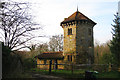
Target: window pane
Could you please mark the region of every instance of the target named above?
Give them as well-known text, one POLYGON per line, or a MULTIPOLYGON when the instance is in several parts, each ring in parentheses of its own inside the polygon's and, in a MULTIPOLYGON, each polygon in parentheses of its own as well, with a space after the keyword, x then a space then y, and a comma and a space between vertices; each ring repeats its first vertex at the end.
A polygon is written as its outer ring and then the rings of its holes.
POLYGON ((68 61, 72 61, 72 55, 68 55, 68 61))
POLYGON ((46 60, 44 60, 44 64, 46 64, 46 60))
POLYGON ((72 28, 68 28, 68 35, 72 35, 72 28))
POLYGON ((68 61, 70 61, 69 58, 69 54, 68 57, 68 61))
POLYGON ((71 60, 69 61, 72 61, 72 54, 71 56, 71 60))

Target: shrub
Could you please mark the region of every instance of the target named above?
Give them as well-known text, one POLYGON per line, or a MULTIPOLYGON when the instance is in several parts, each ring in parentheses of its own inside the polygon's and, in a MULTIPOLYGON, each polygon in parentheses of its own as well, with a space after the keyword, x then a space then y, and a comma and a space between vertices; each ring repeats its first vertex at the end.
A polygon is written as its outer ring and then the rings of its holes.
POLYGON ((35 59, 29 58, 25 59, 23 61, 24 70, 25 69, 35 68, 36 67, 36 63, 35 59))

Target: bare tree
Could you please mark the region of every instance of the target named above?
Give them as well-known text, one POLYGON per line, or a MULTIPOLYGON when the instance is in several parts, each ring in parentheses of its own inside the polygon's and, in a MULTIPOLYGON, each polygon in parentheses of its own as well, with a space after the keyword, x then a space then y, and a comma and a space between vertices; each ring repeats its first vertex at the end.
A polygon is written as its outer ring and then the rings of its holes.
POLYGON ((41 44, 37 47, 36 52, 37 50, 38 54, 49 51, 48 46, 49 46, 48 43, 44 43, 42 44, 41 44))
POLYGON ((35 50, 37 45, 38 44, 32 44, 29 46, 25 46, 29 49, 30 49, 31 52, 35 50))
POLYGON ((28 9, 29 9, 28 3, 24 3, 12 2, 3 2, 1 6, 0 12, 1 12, 0 16, 2 23, 0 26, 0 30, 1 30, 0 34, 0 38, 4 43, 7 46, 11 49, 15 50, 15 49, 17 50, 25 47, 23 46, 22 45, 34 38, 36 37, 38 37, 33 34, 35 30, 39 30, 41 28, 39 27, 38 27, 36 23, 32 21, 32 16, 28 13, 28 9))
POLYGON ((49 43, 50 52, 51 51, 63 51, 63 35, 62 34, 60 35, 56 35, 51 37, 49 43))

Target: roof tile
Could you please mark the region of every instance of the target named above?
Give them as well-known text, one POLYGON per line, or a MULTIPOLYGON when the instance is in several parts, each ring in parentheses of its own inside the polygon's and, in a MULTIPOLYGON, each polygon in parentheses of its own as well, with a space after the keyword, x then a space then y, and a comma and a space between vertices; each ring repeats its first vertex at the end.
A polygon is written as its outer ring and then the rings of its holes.
POLYGON ((72 14, 72 15, 67 18, 65 18, 65 20, 60 23, 62 24, 68 22, 73 21, 86 20, 93 22, 95 24, 97 24, 83 14, 81 12, 77 11, 76 12, 72 14))
POLYGON ((63 52, 45 52, 41 54, 40 54, 37 56, 35 57, 38 57, 40 59, 63 59, 63 52))

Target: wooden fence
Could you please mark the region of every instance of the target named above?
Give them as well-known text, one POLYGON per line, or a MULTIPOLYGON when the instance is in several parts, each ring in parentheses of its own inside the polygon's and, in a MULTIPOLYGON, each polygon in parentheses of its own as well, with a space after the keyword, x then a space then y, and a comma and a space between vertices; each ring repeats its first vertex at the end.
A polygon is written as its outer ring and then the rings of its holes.
MULTIPOLYGON (((38 64, 36 65, 43 66, 47 66, 46 70, 47 69, 51 69, 54 70, 59 69, 70 70, 74 71, 75 70, 92 70, 102 72, 106 71, 117 70, 117 69, 116 65, 110 64, 51 64, 51 67, 50 64, 38 64), (62 66, 63 68, 58 67, 58 66, 62 66), (57 65, 57 69, 56 67, 57 65)), ((44 67, 45 68, 40 68, 42 69, 46 68, 44 67)))

